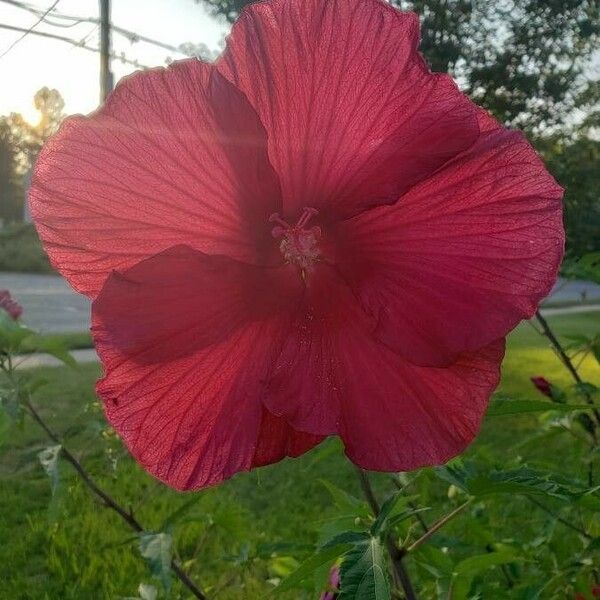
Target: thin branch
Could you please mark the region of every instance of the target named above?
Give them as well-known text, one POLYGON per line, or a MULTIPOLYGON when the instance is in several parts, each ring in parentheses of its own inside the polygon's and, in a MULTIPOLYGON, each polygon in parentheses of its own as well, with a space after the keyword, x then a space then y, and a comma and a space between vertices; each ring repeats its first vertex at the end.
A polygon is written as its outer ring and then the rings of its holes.
POLYGON ((593 540, 593 536, 588 533, 583 529, 563 518, 550 509, 533 497, 527 496, 530 502, 531 502, 543 511, 567 527, 575 531, 589 540, 593 540))
MULTIPOLYGON (((135 532, 140 533, 146 531, 142 525, 136 518, 132 512, 124 508, 98 485, 78 460, 63 444, 60 438, 45 422, 33 405, 28 397, 24 403, 30 415, 53 442, 61 446, 61 454, 72 466, 79 475, 88 488, 97 496, 101 499, 105 506, 111 509, 119 515, 135 532)), ((200 600, 208 600, 207 597, 182 569, 177 561, 174 558, 171 562, 171 568, 176 575, 180 580, 190 591, 194 596, 200 600)))
MULTIPOLYGON (((549 340, 555 349, 559 357, 569 372, 576 383, 580 384, 584 383, 568 355, 567 355, 560 342, 539 310, 536 313, 536 317, 542 328, 544 334, 549 340)), ((600 425, 600 413, 597 408, 594 407, 594 401, 590 393, 583 386, 582 392, 587 402, 593 407, 592 410, 598 424, 600 425)))
POLYGON ((412 544, 408 547, 407 552, 409 553, 415 550, 424 543, 440 529, 456 516, 462 512, 472 501, 472 497, 468 500, 432 525, 426 533, 425 533, 412 544))
MULTIPOLYGON (((387 548, 394 568, 394 572, 402 587, 406 596, 406 600, 418 600, 407 571, 402 561, 406 553, 403 549, 399 548, 392 538, 388 536, 386 543, 387 548)), ((355 467, 362 490, 376 518, 380 512, 380 506, 372 488, 367 472, 358 467, 355 467)))

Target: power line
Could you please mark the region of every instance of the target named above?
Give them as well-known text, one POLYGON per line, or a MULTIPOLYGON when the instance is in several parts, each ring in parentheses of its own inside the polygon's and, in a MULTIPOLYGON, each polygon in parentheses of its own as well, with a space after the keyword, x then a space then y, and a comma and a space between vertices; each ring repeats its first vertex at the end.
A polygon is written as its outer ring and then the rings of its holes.
MULTIPOLYGON (((100 49, 86 45, 83 41, 76 40, 63 36, 45 32, 31 31, 23 28, 0 23, 0 29, 22 32, 29 32, 29 34, 65 42, 77 47, 93 52, 98 53, 100 49)), ((110 57, 115 60, 119 60, 124 63, 140 68, 150 68, 149 66, 142 64, 137 61, 126 58, 123 54, 117 54, 111 53, 110 57)))
POLYGON ((28 35, 33 32, 33 31, 56 6, 61 0, 55 0, 54 2, 39 18, 28 30, 24 31, 23 35, 16 40, 0 55, 0 59, 2 58, 9 52, 28 35))
MULTIPOLYGON (((142 35, 138 33, 115 25, 111 25, 111 29, 115 32, 125 37, 132 43, 142 42, 150 44, 172 52, 188 55, 179 48, 170 44, 142 35)), ((100 24, 100 19, 93 17, 82 17, 60 13, 55 11, 50 16, 56 19, 61 19, 72 23, 68 25, 58 24, 48 21, 47 17, 48 12, 44 14, 42 20, 51 25, 61 27, 71 27, 77 24, 84 23, 100 24)), ((39 16, 43 11, 25 3, 16 0, 0 0, 2 2, 33 13, 39 16)))
MULTIPOLYGON (((25 10, 39 17, 43 12, 38 8, 16 0, 0 0, 2 2, 17 8, 25 10)), ((71 22, 67 23, 63 23, 52 21, 46 16, 43 18, 44 22, 54 27, 67 28, 74 27, 86 21, 85 17, 80 19, 76 18, 71 22)), ((60 15, 55 13, 52 17, 61 18, 60 15)))

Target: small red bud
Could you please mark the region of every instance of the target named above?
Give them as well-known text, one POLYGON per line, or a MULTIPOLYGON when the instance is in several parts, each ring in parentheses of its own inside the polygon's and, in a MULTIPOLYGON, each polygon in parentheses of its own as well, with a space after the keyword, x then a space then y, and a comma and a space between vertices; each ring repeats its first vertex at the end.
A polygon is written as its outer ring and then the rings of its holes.
POLYGON ((0 308, 7 312, 10 317, 15 320, 21 316, 23 312, 23 308, 16 301, 12 299, 10 294, 8 290, 0 290, 0 308))

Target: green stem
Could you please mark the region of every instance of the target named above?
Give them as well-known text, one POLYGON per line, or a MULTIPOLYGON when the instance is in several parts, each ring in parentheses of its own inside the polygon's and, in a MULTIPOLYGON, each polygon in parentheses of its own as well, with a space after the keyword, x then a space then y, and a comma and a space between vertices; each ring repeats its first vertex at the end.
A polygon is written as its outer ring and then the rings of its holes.
MULTIPOLYGON (((406 600, 418 600, 409 575, 403 563, 403 559, 406 553, 405 549, 399 548, 391 536, 387 537, 386 544, 394 569, 395 576, 400 583, 406 596, 406 600)), ((372 488, 367 472, 358 467, 355 467, 362 490, 376 518, 380 512, 380 506, 372 488)))
POLYGON ((468 500, 432 525, 430 527, 426 533, 425 533, 412 544, 408 547, 407 552, 409 553, 415 550, 424 543, 440 529, 444 526, 451 520, 459 514, 472 502, 472 498, 469 498, 468 500))

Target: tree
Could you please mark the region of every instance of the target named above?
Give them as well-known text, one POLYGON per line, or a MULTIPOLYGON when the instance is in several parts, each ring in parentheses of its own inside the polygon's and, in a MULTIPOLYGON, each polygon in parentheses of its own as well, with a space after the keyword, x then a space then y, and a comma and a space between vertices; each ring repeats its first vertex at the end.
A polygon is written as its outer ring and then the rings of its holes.
POLYGON ((540 143, 540 149, 551 171, 559 182, 565 189, 565 226, 567 237, 567 254, 578 257, 590 252, 600 251, 600 141, 582 134, 572 141, 558 136, 540 143))
POLYGON ((17 172, 17 160, 13 137, 10 128, 5 119, 0 119, 0 221, 7 223, 20 220, 22 216, 22 188, 17 172))
POLYGON ((46 140, 56 131, 64 116, 64 102, 61 95, 57 90, 43 87, 34 95, 34 105, 41 115, 38 123, 34 125, 30 124, 17 112, 4 117, 0 117, 0 218, 6 222, 18 221, 22 219, 24 198, 23 181, 26 174, 32 169, 38 154, 46 140))

